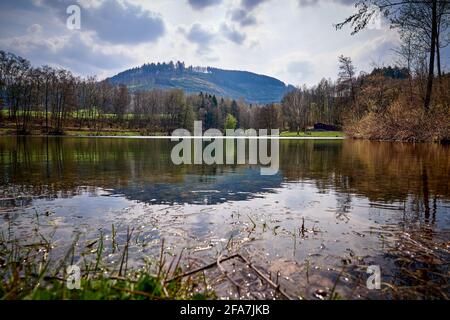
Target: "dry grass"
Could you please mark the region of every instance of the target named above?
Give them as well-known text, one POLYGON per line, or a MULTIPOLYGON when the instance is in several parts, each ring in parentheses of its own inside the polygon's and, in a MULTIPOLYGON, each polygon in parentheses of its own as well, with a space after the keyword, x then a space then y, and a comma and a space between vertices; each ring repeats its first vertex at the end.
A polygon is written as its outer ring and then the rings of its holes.
POLYGON ((375 140, 388 140, 413 142, 424 141, 446 141, 450 140, 450 112, 448 106, 439 104, 426 111, 421 107, 414 105, 402 98, 395 100, 384 112, 378 112, 370 111, 359 120, 348 123, 345 127, 345 131, 348 136, 355 138, 361 138, 375 140))

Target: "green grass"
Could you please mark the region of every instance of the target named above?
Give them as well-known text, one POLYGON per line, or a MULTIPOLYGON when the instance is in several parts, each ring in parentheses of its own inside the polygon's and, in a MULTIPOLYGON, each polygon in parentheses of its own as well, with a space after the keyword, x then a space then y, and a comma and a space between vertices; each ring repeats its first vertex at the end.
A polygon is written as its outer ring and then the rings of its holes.
POLYGON ((95 131, 91 131, 83 130, 77 131, 67 130, 69 131, 65 131, 65 134, 69 136, 141 136, 141 133, 138 131, 101 131, 103 130, 95 131))
POLYGON ((182 272, 180 265, 181 255, 174 255, 164 250, 164 240, 161 241, 160 255, 159 260, 146 257, 139 268, 128 267, 128 250, 131 245, 149 245, 144 242, 140 243, 139 235, 128 228, 125 239, 122 244, 116 240, 118 230, 113 226, 111 234, 106 234, 101 231, 98 238, 81 241, 77 235, 65 254, 59 254, 59 258, 52 258, 53 252, 57 247, 56 242, 52 241, 51 235, 44 236, 39 230, 39 220, 37 220, 35 234, 22 239, 13 238, 10 233, 0 229, 0 300, 52 300, 56 299, 93 300, 140 300, 207 299, 216 298, 215 293, 208 288, 204 274, 186 277, 180 276, 182 272), (80 289, 69 289, 67 282, 69 278, 67 267, 76 264, 80 269, 80 289), (113 264, 110 259, 113 254, 116 259, 113 264))
MULTIPOLYGON (((94 120, 99 118, 104 119, 115 119, 118 117, 112 113, 100 113, 98 109, 94 109, 91 111, 84 109, 80 109, 82 110, 68 112, 67 115, 73 119, 81 118, 87 120, 94 120)), ((36 118, 44 118, 46 113, 45 111, 30 111, 29 113, 31 117, 36 118)), ((132 113, 125 113, 122 118, 124 120, 133 120, 136 116, 132 113)), ((4 110, 0 110, 0 114, 5 117, 9 117, 10 111, 6 109, 2 109, 4 110)), ((152 115, 153 118, 163 118, 168 117, 163 114, 152 115)), ((16 113, 17 116, 22 116, 24 112, 20 110, 17 110, 16 113)), ((50 119, 52 116, 52 112, 48 111, 47 114, 50 119)))
POLYGON ((282 137, 344 137, 344 133, 340 131, 312 131, 300 132, 298 135, 297 132, 287 131, 280 133, 281 138, 282 137))

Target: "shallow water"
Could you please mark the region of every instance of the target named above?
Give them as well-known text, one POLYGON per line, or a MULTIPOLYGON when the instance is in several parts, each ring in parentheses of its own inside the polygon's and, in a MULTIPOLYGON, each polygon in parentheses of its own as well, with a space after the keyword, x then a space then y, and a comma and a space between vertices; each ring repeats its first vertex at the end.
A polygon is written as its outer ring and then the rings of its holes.
MULTIPOLYGON (((331 289, 343 267, 348 276, 342 277, 339 289, 342 295, 349 298, 377 295, 392 297, 392 292, 354 292, 356 278, 364 282, 367 265, 380 265, 383 282, 398 286, 415 286, 432 281, 440 294, 448 295, 448 253, 450 242, 450 147, 436 144, 412 144, 343 140, 280 140, 280 172, 273 176, 261 176, 259 165, 176 166, 171 163, 170 153, 173 142, 162 139, 0 137, 0 220, 3 230, 8 229, 17 237, 26 237, 31 231, 36 215, 42 215, 43 229, 52 230, 54 241, 62 248, 72 242, 74 232, 82 231, 87 237, 96 235, 99 229, 109 231, 113 223, 122 237, 127 225, 138 229, 142 238, 150 244, 144 248, 136 246, 130 254, 136 262, 146 255, 157 255, 161 237, 165 239, 168 249, 176 253, 184 247, 191 257, 190 265, 200 265, 214 261, 218 254, 228 248, 246 255, 267 273, 279 273, 283 284, 291 294, 311 298, 318 289, 331 289), (418 271, 426 273, 416 277, 409 275, 418 271), (433 274, 447 275, 445 279, 433 274)), ((426 296, 430 293, 425 284, 419 293, 426 296)), ((223 289, 223 295, 233 295, 229 289, 223 289)))

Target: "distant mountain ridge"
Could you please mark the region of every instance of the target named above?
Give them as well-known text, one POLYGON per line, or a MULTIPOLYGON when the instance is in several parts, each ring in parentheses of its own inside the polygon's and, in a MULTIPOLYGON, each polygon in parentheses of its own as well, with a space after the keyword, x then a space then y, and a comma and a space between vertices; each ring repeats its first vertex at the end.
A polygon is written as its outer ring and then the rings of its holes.
POLYGON ((155 63, 145 64, 140 67, 129 69, 105 80, 113 84, 125 84, 131 91, 157 89, 168 89, 179 88, 189 93, 197 93, 202 92, 217 95, 215 96, 237 99, 241 98, 250 103, 264 103, 280 102, 284 94, 293 87, 287 85, 283 82, 275 78, 246 71, 226 70, 210 67, 185 67, 184 62, 155 63))

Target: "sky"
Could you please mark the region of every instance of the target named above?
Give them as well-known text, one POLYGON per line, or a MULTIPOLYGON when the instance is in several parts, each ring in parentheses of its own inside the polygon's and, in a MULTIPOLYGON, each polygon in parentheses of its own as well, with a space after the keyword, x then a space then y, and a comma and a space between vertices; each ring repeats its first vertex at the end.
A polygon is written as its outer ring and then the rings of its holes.
MULTIPOLYGON (((290 85, 315 85, 322 77, 336 79, 338 70, 338 56, 342 54, 352 58, 358 71, 370 71, 373 67, 391 64, 397 60, 392 49, 398 45, 399 35, 382 19, 379 24, 352 36, 349 28, 336 31, 333 24, 340 22, 355 11, 354 1, 350 0, 12 0, 1 0, 0 5, 0 50, 8 51, 27 58, 34 66, 47 65, 66 68, 81 76, 96 75, 100 80, 129 68, 152 62, 184 61, 186 65, 207 66, 236 70, 244 70, 275 77, 290 85), (73 12, 67 13, 67 7, 74 4, 80 7, 80 29, 69 29, 66 22, 73 12)), ((447 57, 443 64, 450 63, 447 57)))

